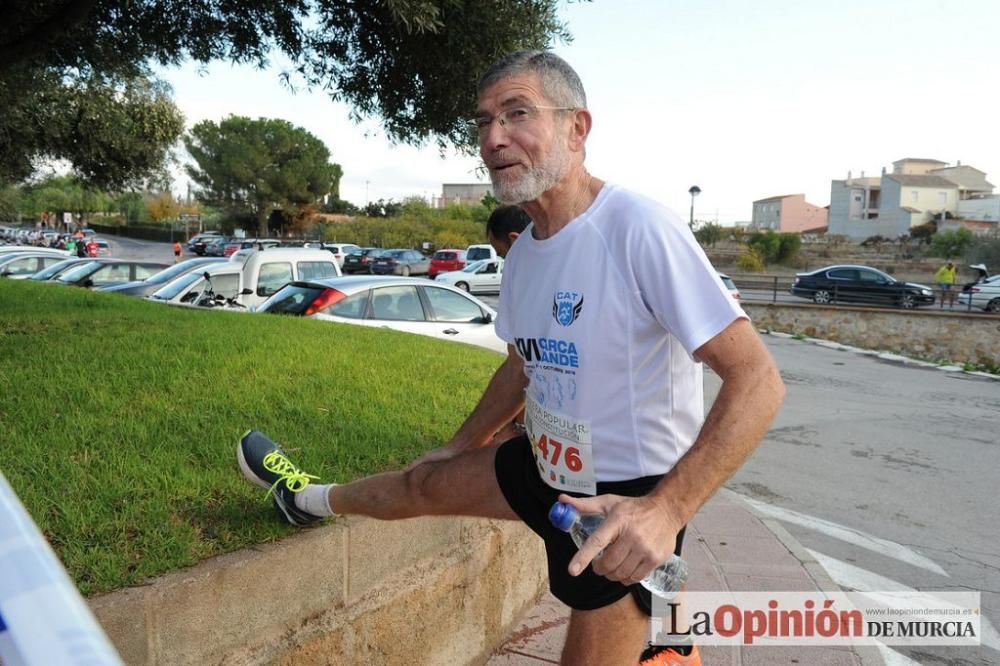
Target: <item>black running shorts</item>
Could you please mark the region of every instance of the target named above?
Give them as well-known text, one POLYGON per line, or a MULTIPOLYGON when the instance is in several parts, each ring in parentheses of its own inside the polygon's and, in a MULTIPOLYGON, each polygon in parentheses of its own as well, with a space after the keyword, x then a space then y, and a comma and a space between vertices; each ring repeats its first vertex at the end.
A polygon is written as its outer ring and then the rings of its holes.
MULTIPOLYGON (((578 549, 569 534, 554 528, 548 518, 548 512, 562 492, 548 486, 539 476, 531 450, 530 442, 525 434, 499 445, 495 460, 495 471, 500 488, 511 508, 545 543, 547 558, 550 590, 555 597, 572 608, 579 610, 591 610, 610 605, 631 592, 639 607, 648 615, 652 615, 652 594, 639 584, 627 586, 594 573, 590 566, 576 578, 568 574, 568 564, 578 549)), ((623 481, 597 483, 597 495, 612 494, 635 497, 647 495, 663 477, 658 475, 623 481)), ((685 532, 683 528, 677 535, 675 553, 680 556, 685 532)), ((566 493, 572 496, 585 496, 578 493, 566 493)))

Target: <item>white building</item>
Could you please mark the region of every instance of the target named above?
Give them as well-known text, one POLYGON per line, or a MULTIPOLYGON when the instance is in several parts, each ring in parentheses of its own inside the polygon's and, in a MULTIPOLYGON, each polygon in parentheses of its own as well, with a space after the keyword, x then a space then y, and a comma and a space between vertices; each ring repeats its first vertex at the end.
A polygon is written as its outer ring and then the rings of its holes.
POLYGON ((935 159, 906 158, 894 162, 892 173, 883 172, 880 178, 853 178, 849 172, 847 180, 835 180, 831 182, 831 201, 828 233, 842 235, 859 240, 876 235, 892 238, 909 233, 910 229, 943 216, 960 216, 960 202, 988 196, 994 188, 985 178, 985 173, 975 168, 959 164, 952 166, 935 159))
POLYGON ((444 208, 450 205, 456 204, 475 205, 480 204, 485 196, 492 193, 492 185, 487 183, 472 183, 468 184, 443 184, 441 197, 435 203, 437 208, 444 208))

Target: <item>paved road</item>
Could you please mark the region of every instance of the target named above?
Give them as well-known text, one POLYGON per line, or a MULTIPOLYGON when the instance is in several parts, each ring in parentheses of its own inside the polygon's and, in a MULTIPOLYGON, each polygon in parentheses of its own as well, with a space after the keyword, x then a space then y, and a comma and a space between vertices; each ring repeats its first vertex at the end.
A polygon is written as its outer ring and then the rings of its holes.
MULTIPOLYGON (((766 341, 779 365, 788 389, 786 402, 768 436, 755 455, 726 485, 757 502, 759 507, 780 520, 805 547, 814 551, 833 579, 846 589, 982 591, 984 613, 994 627, 1000 626, 1000 517, 995 507, 1000 454, 1000 381, 886 362, 870 356, 824 348, 811 343, 767 336, 766 341)), ((901 650, 912 662, 899 657, 895 663, 1000 664, 1000 651, 954 648, 901 650)), ((718 378, 707 372, 706 401, 713 400, 719 385, 718 378)), ((1000 638, 994 633, 985 637, 998 650, 1000 638)))

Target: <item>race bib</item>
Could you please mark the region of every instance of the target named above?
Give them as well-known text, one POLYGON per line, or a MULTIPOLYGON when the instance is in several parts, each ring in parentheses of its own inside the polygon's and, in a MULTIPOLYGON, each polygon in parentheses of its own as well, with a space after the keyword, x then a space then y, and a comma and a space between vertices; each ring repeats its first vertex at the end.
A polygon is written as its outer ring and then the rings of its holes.
POLYGON ((526 400, 525 425, 538 471, 543 481, 553 489, 596 495, 596 479, 594 471, 591 438, 591 426, 589 421, 576 420, 542 406, 529 395, 526 400))

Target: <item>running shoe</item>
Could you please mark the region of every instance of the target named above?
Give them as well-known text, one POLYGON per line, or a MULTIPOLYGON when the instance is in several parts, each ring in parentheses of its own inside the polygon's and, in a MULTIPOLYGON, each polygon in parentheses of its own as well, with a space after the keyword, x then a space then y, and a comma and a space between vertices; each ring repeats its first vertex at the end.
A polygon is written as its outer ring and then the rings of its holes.
POLYGON ((279 515, 291 524, 301 526, 319 521, 323 518, 298 509, 295 503, 295 494, 307 487, 312 480, 318 477, 304 473, 290 461, 282 448, 275 442, 259 431, 250 430, 241 439, 237 447, 238 464, 243 475, 247 480, 262 488, 268 489, 279 515))
POLYGON ((699 652, 696 644, 688 655, 680 655, 673 647, 659 646, 652 646, 644 651, 640 658, 639 666, 701 666, 701 661, 699 652))

